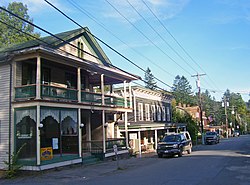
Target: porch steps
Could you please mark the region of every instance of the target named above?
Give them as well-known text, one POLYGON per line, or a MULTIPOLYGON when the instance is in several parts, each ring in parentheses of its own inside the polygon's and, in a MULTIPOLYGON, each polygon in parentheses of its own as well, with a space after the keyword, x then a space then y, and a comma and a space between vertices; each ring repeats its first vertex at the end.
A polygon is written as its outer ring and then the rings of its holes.
POLYGON ((82 160, 82 164, 85 165, 91 165, 96 164, 102 161, 97 157, 93 155, 88 155, 90 156, 83 156, 82 160))

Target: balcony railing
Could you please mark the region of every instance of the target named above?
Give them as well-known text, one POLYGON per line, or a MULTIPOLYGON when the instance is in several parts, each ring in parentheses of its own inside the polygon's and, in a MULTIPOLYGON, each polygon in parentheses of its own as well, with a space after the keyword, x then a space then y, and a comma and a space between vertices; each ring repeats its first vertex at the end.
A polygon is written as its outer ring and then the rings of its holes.
MULTIPOLYGON (((47 85, 42 84, 44 85, 41 85, 41 97, 43 98, 47 98, 60 99, 65 100, 78 101, 78 90, 55 86, 47 85)), ((26 85, 18 87, 15 88, 15 97, 16 99, 20 99, 35 98, 36 96, 36 86, 37 85, 34 84, 30 85, 26 85)), ((100 93, 89 92, 85 91, 81 91, 81 102, 85 103, 89 103, 97 105, 102 105, 102 94, 100 93)), ((121 107, 125 107, 125 101, 123 97, 119 97, 108 95, 104 95, 104 104, 108 106, 121 107)), ((130 107, 130 102, 128 98, 127 101, 127 107, 130 107)))
MULTIPOLYGON (((96 104, 102 104, 102 94, 98 93, 97 93, 82 91, 81 94, 81 100, 82 102, 86 102, 96 104)), ((125 107, 125 103, 124 98, 120 97, 113 96, 109 95, 104 95, 104 101, 105 105, 121 107, 125 107)), ((130 104, 129 99, 127 99, 127 105, 129 108, 130 104)))
POLYGON ((16 99, 29 98, 35 98, 36 94, 36 85, 34 84, 30 85, 26 85, 19 87, 15 87, 15 97, 16 99))
POLYGON ((41 85, 41 96, 44 97, 49 97, 59 99, 64 99, 73 100, 77 101, 77 92, 79 92, 75 89, 71 89, 60 87, 53 86, 47 85, 41 85))

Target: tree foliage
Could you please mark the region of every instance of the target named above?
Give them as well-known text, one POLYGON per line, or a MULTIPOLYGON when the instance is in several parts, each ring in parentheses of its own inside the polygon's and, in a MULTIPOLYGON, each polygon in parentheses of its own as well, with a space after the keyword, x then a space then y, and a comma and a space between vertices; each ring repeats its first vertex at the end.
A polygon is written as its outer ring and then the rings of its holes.
POLYGON ((181 76, 177 75, 174 80, 172 91, 173 91, 174 98, 175 98, 177 103, 181 103, 188 104, 192 105, 195 104, 195 99, 193 95, 192 94, 192 88, 188 81, 184 76, 180 77, 181 76))
MULTIPOLYGON (((0 48, 3 47, 7 47, 12 45, 30 40, 34 39, 33 38, 17 30, 15 30, 18 29, 26 33, 28 33, 36 37, 39 37, 40 35, 39 33, 35 33, 34 31, 34 27, 31 25, 22 20, 17 18, 14 16, 3 10, 0 10, 0 19, 7 24, 0 23, 0 48), (16 28, 16 29, 12 28, 7 25, 6 24, 10 25, 16 28)), ((30 22, 34 22, 33 21, 29 16, 28 14, 28 10, 27 6, 20 2, 13 2, 9 4, 7 8, 3 6, 2 7, 15 14, 30 22)))
POLYGON ((145 87, 150 89, 153 90, 157 87, 156 83, 157 84, 155 80, 154 81, 154 77, 150 69, 148 67, 147 70, 146 70, 144 79, 145 83, 145 87))
POLYGON ((231 93, 228 89, 224 94, 224 96, 229 103, 228 112, 228 122, 233 124, 230 126, 234 127, 237 125, 238 125, 243 129, 241 126, 242 126, 243 122, 245 122, 247 119, 247 109, 246 104, 239 93, 231 93))
POLYGON ((187 130, 188 130, 190 134, 192 139, 195 140, 196 136, 198 135, 199 129, 195 120, 193 120, 191 115, 188 113, 184 111, 179 111, 181 110, 176 109, 176 101, 174 100, 172 100, 172 122, 177 123, 186 123, 187 125, 187 130))

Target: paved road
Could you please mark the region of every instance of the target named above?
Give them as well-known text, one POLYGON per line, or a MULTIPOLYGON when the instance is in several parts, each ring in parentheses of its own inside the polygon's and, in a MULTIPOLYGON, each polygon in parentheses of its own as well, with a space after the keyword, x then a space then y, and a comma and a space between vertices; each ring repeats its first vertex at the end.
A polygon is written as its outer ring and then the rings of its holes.
POLYGON ((12 180, 0 180, 0 185, 18 184, 23 185, 44 184, 48 185, 57 184, 67 184, 78 185, 78 184, 91 185, 172 185, 250 185, 250 135, 245 136, 241 136, 238 138, 231 138, 226 140, 222 140, 218 145, 205 145, 196 147, 190 156, 187 154, 180 158, 157 158, 156 154, 141 158, 133 158, 120 160, 119 165, 120 169, 117 169, 117 165, 116 161, 110 161, 90 166, 80 166, 68 168, 57 171, 54 170, 22 177, 12 180))

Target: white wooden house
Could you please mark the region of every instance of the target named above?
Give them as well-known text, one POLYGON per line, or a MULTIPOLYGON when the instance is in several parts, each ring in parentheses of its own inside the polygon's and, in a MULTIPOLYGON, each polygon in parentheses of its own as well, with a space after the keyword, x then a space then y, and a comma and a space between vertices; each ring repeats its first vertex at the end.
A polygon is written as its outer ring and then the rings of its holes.
MULTIPOLYGON (((157 142, 168 132, 176 132, 180 125, 178 124, 172 123, 172 111, 171 102, 173 98, 172 94, 169 92, 161 90, 153 90, 140 86, 131 86, 131 91, 129 88, 125 88, 127 92, 132 91, 132 105, 133 111, 127 114, 127 119, 122 113, 119 120, 117 123, 118 134, 125 136, 127 132, 130 143, 130 148, 133 149, 133 152, 139 152, 141 155, 141 152, 151 150, 155 150, 157 147, 157 142), (126 119, 128 123, 126 128, 124 124, 126 119)), ((124 88, 118 88, 114 91, 120 95, 124 95, 124 88)))
POLYGON ((19 150, 21 146, 25 145, 20 153, 19 162, 24 165, 23 169, 30 170, 42 170, 70 164, 78 163, 82 162, 82 158, 86 153, 91 154, 97 153, 103 158, 108 155, 110 148, 110 142, 124 148, 128 147, 128 140, 124 139, 114 138, 107 140, 106 133, 106 129, 107 122, 115 122, 114 115, 118 112, 125 114, 132 112, 132 108, 128 106, 129 100, 130 92, 125 96, 112 96, 113 84, 123 84, 125 88, 131 81, 139 78, 138 76, 128 73, 113 66, 95 39, 87 28, 55 34, 61 41, 51 36, 45 37, 35 41, 31 41, 8 48, 4 48, 0 50, 0 169, 6 168, 3 161, 9 161, 11 155, 19 150))

